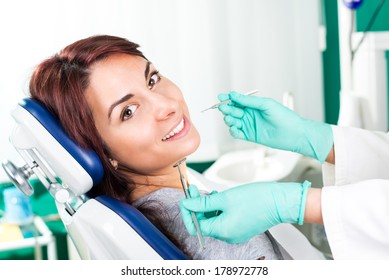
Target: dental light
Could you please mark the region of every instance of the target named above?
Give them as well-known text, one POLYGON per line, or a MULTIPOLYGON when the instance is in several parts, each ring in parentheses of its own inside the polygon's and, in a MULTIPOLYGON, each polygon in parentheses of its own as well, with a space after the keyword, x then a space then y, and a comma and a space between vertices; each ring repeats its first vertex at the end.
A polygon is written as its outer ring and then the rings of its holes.
POLYGON ((363 2, 363 0, 343 0, 344 5, 348 8, 352 9, 356 9, 360 7, 363 2))

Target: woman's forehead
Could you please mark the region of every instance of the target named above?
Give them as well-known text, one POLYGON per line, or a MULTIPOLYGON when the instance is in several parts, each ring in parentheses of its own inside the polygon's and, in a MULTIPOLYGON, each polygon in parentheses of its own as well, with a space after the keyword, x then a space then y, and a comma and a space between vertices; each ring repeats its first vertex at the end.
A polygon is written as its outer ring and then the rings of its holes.
POLYGON ((146 74, 152 66, 149 66, 149 62, 140 56, 126 55, 114 55, 98 63, 91 69, 90 82, 90 88, 95 92, 111 90, 118 90, 122 87, 127 87, 131 84, 133 84, 137 81, 142 84, 147 79, 146 74))
POLYGON ((113 54, 104 59, 97 62, 93 65, 91 69, 92 74, 97 71, 101 71, 105 69, 108 69, 112 71, 114 69, 121 70, 119 69, 134 70, 144 70, 144 69, 148 63, 148 60, 140 56, 135 55, 123 54, 113 54))
POLYGON ((146 79, 145 75, 147 68, 150 63, 142 57, 134 55, 120 54, 115 54, 103 60, 95 65, 92 69, 89 85, 85 93, 89 105, 93 111, 106 112, 112 103, 126 95, 132 92, 133 85, 139 84, 143 85, 146 79))

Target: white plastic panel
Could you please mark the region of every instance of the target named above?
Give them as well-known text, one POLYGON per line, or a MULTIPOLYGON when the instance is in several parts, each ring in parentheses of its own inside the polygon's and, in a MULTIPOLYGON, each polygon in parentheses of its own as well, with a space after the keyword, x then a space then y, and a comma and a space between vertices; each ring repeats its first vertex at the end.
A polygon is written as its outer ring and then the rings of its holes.
POLYGON ((73 216, 69 216, 63 209, 62 206, 57 204, 62 219, 82 259, 115 260, 162 260, 161 256, 141 237, 125 222, 113 211, 93 199, 86 202, 73 216))
POLYGON ((12 114, 18 125, 9 139, 16 149, 37 149, 43 158, 59 178, 77 195, 84 194, 90 190, 93 185, 92 179, 89 175, 83 168, 57 141, 28 111, 18 105, 12 114))

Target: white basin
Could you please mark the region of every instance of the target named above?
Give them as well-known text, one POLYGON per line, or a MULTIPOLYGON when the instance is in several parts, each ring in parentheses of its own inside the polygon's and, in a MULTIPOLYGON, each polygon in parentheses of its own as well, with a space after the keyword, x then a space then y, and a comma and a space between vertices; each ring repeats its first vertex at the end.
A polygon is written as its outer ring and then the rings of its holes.
POLYGON ((292 171, 302 157, 301 155, 295 153, 261 147, 257 149, 249 149, 230 152, 223 155, 208 169, 204 173, 206 178, 214 182, 227 187, 237 185, 253 182, 279 181, 285 179, 292 171))
POLYGON ((281 162, 270 158, 265 158, 260 164, 246 160, 240 160, 222 167, 216 171, 216 176, 223 178, 229 181, 235 182, 264 181, 274 181, 283 176, 284 167, 281 162), (250 165, 253 168, 249 168, 250 165))

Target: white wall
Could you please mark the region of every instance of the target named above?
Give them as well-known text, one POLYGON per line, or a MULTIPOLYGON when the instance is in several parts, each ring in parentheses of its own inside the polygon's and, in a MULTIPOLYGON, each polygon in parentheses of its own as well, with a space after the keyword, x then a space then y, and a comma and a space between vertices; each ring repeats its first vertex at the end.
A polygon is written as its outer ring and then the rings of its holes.
MULTIPOLYGON (((19 157, 8 142, 8 136, 14 124, 9 113, 18 101, 28 93, 28 79, 35 65, 75 40, 95 34, 108 34, 122 36, 140 44, 145 55, 159 68, 160 72, 178 84, 184 93, 191 110, 193 119, 202 136, 202 144, 198 152, 191 157, 192 161, 210 160, 231 149, 244 148, 247 144, 231 139, 223 123, 221 114, 217 112, 199 113, 202 109, 217 101, 216 94, 233 90, 243 92, 258 88, 263 96, 269 96, 281 101, 282 92, 289 90, 294 94, 296 111, 307 117, 319 120, 323 119, 321 59, 318 43, 319 1, 305 0, 172 0, 66 0, 16 0, 0 2, 1 43, 0 48, 0 97, 0 160, 11 159, 20 164, 19 157)), ((0 181, 6 177, 0 169, 0 181)))

